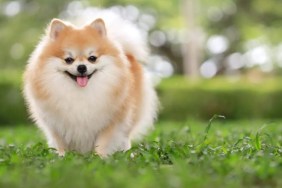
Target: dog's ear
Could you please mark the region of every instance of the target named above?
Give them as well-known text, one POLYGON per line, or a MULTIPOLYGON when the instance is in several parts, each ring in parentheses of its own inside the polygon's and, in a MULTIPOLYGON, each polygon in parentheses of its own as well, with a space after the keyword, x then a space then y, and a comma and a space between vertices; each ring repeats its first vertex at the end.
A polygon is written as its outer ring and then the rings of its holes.
POLYGON ((53 19, 50 24, 49 29, 49 34, 50 38, 54 40, 57 39, 61 32, 67 27, 64 22, 58 19, 53 19))
POLYGON ((106 34, 106 29, 105 24, 103 20, 104 19, 99 18, 95 20, 89 25, 96 30, 101 36, 106 36, 107 32, 106 34))

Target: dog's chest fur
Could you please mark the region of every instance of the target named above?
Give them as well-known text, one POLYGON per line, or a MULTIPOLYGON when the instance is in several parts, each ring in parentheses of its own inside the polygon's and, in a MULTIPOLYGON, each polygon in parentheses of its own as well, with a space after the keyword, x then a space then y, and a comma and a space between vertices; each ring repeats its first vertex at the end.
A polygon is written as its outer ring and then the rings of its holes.
POLYGON ((88 88, 80 88, 71 82, 61 75, 56 75, 59 77, 55 79, 53 84, 50 78, 47 86, 51 93, 51 97, 45 101, 35 101, 39 105, 38 111, 41 115, 43 121, 54 129, 63 138, 65 143, 70 150, 77 150, 84 153, 85 152, 93 150, 95 146, 95 140, 99 132, 104 128, 110 124, 126 95, 127 88, 126 86, 118 89, 122 90, 118 95, 114 95, 113 89, 118 87, 117 77, 115 79, 103 77, 103 82, 99 82, 99 81, 103 75, 94 75, 89 82, 88 88))

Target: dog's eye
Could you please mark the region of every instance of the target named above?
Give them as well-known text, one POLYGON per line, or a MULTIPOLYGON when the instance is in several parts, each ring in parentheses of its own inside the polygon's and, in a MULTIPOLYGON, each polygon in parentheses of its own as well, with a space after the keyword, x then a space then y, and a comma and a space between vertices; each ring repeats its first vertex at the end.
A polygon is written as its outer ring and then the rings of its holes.
POLYGON ((74 59, 70 57, 69 57, 65 59, 64 59, 67 64, 72 64, 74 61, 74 59))
POLYGON ((96 56, 90 56, 89 58, 88 56, 88 61, 93 63, 94 62, 98 59, 97 58, 96 56))

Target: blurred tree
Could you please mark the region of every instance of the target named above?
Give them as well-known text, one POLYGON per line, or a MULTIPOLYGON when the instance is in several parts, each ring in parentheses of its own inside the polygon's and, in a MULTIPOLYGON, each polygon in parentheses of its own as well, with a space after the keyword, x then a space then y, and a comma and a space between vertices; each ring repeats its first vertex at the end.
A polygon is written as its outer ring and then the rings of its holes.
MULTIPOLYGON (((189 58, 196 59, 202 58, 199 62, 212 59, 216 63, 217 69, 217 74, 225 73, 228 68, 227 61, 230 56, 237 52, 244 55, 249 49, 249 41, 260 39, 264 43, 271 46, 275 46, 282 45, 281 41, 282 25, 282 12, 280 8, 282 4, 281 0, 216 0, 192 0, 199 3, 197 16, 192 19, 194 7, 182 4, 186 0, 157 0, 153 1, 149 0, 117 0, 114 2, 110 0, 85 0, 80 2, 88 6, 107 7, 115 5, 126 6, 130 4, 155 17, 156 22, 154 27, 149 32, 149 40, 154 39, 155 36, 165 40, 157 45, 150 41, 153 51, 167 58, 172 62, 177 73, 189 72, 191 70, 196 70, 194 63, 188 64, 187 68, 183 68, 183 62, 197 62, 189 60, 189 58), (186 52, 187 48, 182 50, 183 44, 187 44, 190 40, 190 49, 194 49, 194 56, 186 52), (187 26, 196 25, 194 29, 190 30, 194 34, 190 35, 186 38, 184 33, 187 26), (213 41, 221 41, 225 41, 225 47, 218 51, 219 45, 213 41), (192 14, 186 20, 180 11, 184 9, 188 9, 185 13, 192 14), (200 49, 201 45, 207 51, 201 52, 195 49, 200 49), (217 50, 216 53, 210 51, 210 48, 217 50), (203 35, 207 42, 202 42, 203 35)), ((72 1, 66 0, 16 0, 12 1, 8 0, 0 0, 0 39, 1 43, 0 62, 0 68, 23 68, 29 55, 46 25, 54 17, 60 16, 61 12, 67 8, 72 1)), ((246 68, 244 65, 239 71, 246 68)), ((197 71, 193 71, 195 75, 197 71)))
POLYGON ((1 69, 5 68, 22 69, 25 65, 29 55, 37 41, 39 40, 43 30, 49 22, 53 17, 57 17, 62 9, 64 9, 68 1, 69 0, 50 0, 46 1, 42 0, 37 1, 33 0, 28 0, 14 1, 2 0, 0 3, 0 39, 1 43, 0 62, 0 67, 1 69))
MULTIPOLYGON (((228 63, 228 59, 231 55, 239 52, 245 60, 244 64, 240 69, 242 70, 253 66, 250 61, 253 61, 247 56, 250 54, 258 59, 267 57, 269 62, 264 62, 261 60, 257 60, 262 68, 267 63, 273 66, 274 63, 280 63, 272 56, 276 56, 275 46, 281 45, 282 21, 282 12, 280 8, 282 5, 282 1, 278 0, 271 0, 267 1, 263 0, 247 0, 249 1, 241 0, 201 0, 202 4, 201 11, 201 16, 202 24, 207 34, 207 39, 213 36, 221 36, 227 39, 228 47, 222 52, 214 54, 210 52, 210 50, 207 51, 205 59, 212 59, 217 62, 218 74, 229 71, 228 63), (252 55, 252 50, 260 46, 264 46, 267 50, 261 49, 252 55)), ((237 66, 240 62, 237 57, 237 66)), ((282 53, 281 51, 276 53, 282 53)))
POLYGON ((201 37, 202 39, 199 23, 197 17, 199 16, 198 14, 199 2, 196 1, 198 0, 183 0, 182 12, 186 23, 185 36, 182 47, 183 65, 183 71, 185 75, 192 79, 197 79, 199 76, 199 69, 201 49, 201 42, 202 44, 201 37))

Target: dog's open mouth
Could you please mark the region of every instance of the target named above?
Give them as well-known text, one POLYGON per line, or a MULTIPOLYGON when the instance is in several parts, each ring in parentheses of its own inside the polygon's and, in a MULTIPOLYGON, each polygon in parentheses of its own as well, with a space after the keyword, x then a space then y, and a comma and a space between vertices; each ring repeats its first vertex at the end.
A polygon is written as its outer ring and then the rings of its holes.
POLYGON ((77 84, 81 87, 85 87, 87 84, 89 80, 97 70, 94 70, 91 74, 87 75, 74 75, 67 71, 65 71, 66 76, 67 75, 76 82, 77 82, 77 84))

